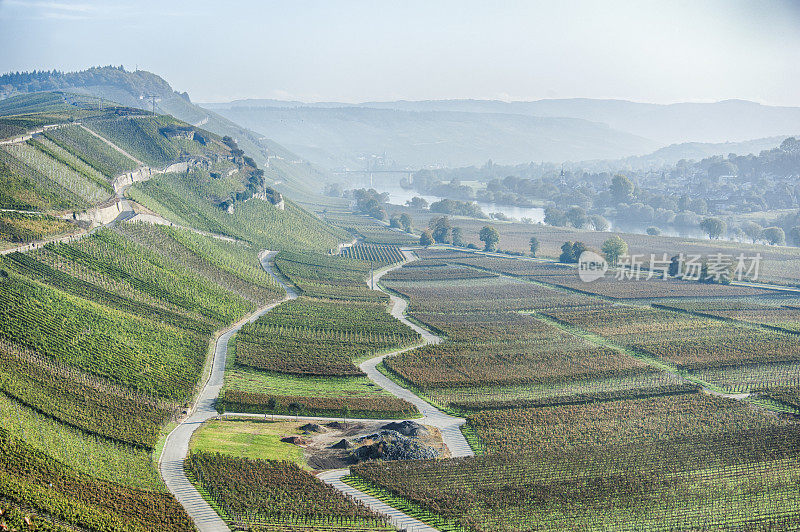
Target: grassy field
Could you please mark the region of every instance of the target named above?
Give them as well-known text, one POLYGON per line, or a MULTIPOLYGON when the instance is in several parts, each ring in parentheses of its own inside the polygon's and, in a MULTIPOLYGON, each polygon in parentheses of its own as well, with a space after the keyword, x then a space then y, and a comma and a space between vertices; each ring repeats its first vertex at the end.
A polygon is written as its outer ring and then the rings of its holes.
POLYGON ((295 463, 302 468, 308 467, 304 458, 302 448, 290 443, 280 442, 281 438, 292 435, 302 435, 299 427, 303 423, 288 421, 272 421, 213 420, 205 423, 193 436, 189 447, 192 452, 220 453, 243 458, 279 460, 295 463))

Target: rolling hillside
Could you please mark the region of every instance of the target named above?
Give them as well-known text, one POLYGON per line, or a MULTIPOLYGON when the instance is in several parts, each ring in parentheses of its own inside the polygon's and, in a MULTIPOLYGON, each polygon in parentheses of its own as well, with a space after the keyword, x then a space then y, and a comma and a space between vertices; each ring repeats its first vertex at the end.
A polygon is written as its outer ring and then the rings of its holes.
POLYGON ((126 187, 133 198, 149 209, 176 223, 226 235, 267 248, 280 242, 284 248, 310 248, 324 250, 334 247, 345 235, 283 199, 282 195, 266 185, 265 172, 229 137, 221 137, 166 115, 151 115, 141 110, 108 103, 100 110, 96 99, 58 92, 16 96, 0 102, 0 127, 12 135, 0 147, 0 208, 48 213, 79 222, 107 222, 129 206, 123 195, 126 187), (95 214, 114 205, 118 206, 107 219, 95 214), (291 240, 288 235, 302 232, 303 238, 291 240), (31 138, 17 136, 26 131, 31 138))
POLYGON ((80 72, 45 72, 9 74, 0 76, 0 98, 43 91, 63 91, 99 97, 128 107, 152 111, 155 102, 155 112, 170 115, 189 124, 194 124, 220 136, 229 136, 235 139, 245 154, 254 159, 265 172, 265 178, 279 189, 296 196, 313 194, 322 190, 328 177, 308 163, 298 162, 299 157, 270 139, 250 131, 212 111, 204 109, 192 103, 188 94, 175 91, 165 80, 154 74, 143 70, 127 71, 120 67, 94 67, 80 72))
POLYGON ((0 243, 5 248, 42 239, 50 241, 22 251, 7 249, 0 262, 0 529, 70 530, 187 531, 196 530, 186 511, 167 490, 157 468, 161 449, 175 421, 190 410, 207 369, 217 332, 281 298, 284 291, 263 268, 259 258, 263 248, 327 251, 349 235, 315 218, 264 184, 263 170, 228 137, 221 137, 167 115, 152 115, 138 109, 91 98, 60 91, 16 96, 0 101, 0 129, 5 139, 0 147, 0 201, 0 243), (184 227, 127 221, 121 216, 112 223, 75 219, 82 212, 130 201, 129 194, 146 206, 148 219, 164 217, 184 227), (134 171, 145 180, 122 181, 134 171))

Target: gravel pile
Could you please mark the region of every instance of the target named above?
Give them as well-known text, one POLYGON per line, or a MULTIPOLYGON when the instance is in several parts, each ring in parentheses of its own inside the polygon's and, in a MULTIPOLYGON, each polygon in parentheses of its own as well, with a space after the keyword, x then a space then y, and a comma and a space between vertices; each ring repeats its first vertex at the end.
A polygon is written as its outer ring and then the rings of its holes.
POLYGON ((427 434, 428 432, 427 428, 420 424, 412 421, 404 421, 400 422, 391 422, 381 427, 381 429, 395 431, 405 436, 416 437, 427 434))
POLYGON ((351 455, 356 461, 375 460, 409 460, 432 459, 439 455, 439 451, 422 443, 418 440, 404 435, 394 430, 384 429, 376 433, 358 438, 354 441, 365 444, 352 451, 351 455))

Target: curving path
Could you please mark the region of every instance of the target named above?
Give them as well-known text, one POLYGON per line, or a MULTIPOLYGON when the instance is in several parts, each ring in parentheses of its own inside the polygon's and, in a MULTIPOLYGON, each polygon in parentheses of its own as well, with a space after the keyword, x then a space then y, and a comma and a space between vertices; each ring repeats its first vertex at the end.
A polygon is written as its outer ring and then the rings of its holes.
MULTIPOLYGON (((222 388, 228 343, 232 335, 246 323, 251 322, 281 303, 298 297, 297 291, 286 283, 272 270, 271 261, 277 252, 264 252, 260 257, 262 265, 286 291, 286 297, 281 301, 265 307, 227 329, 216 342, 212 371, 190 416, 184 421, 167 437, 160 461, 160 470, 168 488, 183 506, 201 532, 225 532, 230 530, 214 509, 207 503, 186 477, 183 467, 192 434, 206 421, 219 415, 213 405, 222 388)), ((436 408, 409 390, 395 383, 377 370, 377 366, 384 358, 417 348, 420 344, 397 350, 365 361, 360 366, 370 379, 390 393, 415 405, 424 417, 412 419, 417 422, 437 427, 441 432, 443 440, 453 457, 473 456, 473 452, 460 430, 460 426, 466 423, 464 419, 451 416, 436 408)), ((436 532, 436 529, 342 482, 341 478, 349 474, 349 469, 338 469, 319 473, 318 478, 345 494, 363 503, 372 509, 388 517, 392 524, 402 529, 417 532, 436 532)), ((377 285, 378 289, 388 294, 392 302, 391 314, 420 334, 424 344, 440 343, 443 339, 410 321, 405 316, 407 302, 377 285)), ((375 278, 376 282, 385 274, 417 258, 410 251, 403 249, 405 261, 376 273, 375 278)), ((277 419, 338 420, 339 418, 285 416, 275 415, 277 419)), ((236 416, 263 417, 262 414, 237 413, 229 412, 224 416, 236 416)), ((388 422, 397 420, 370 420, 388 422)))
MULTIPOLYGON (((452 457, 473 456, 473 452, 460 430, 460 426, 465 423, 465 419, 451 416, 443 412, 407 389, 396 383, 377 370, 377 366, 386 358, 419 347, 418 345, 378 356, 363 362, 359 367, 374 382, 392 394, 411 403, 419 410, 423 417, 419 422, 439 428, 444 442, 450 451, 452 457)), ((411 261, 416 260, 416 256, 408 250, 404 249, 405 262, 381 271, 375 274, 376 288, 389 295, 392 304, 390 314, 419 333, 422 337, 424 344, 437 344, 442 342, 442 338, 412 322, 406 317, 407 301, 389 292, 381 287, 378 281, 386 274, 411 261)))
POLYGON ((190 416, 174 429, 167 437, 159 462, 160 472, 169 490, 184 507, 201 532, 226 532, 230 530, 226 524, 189 481, 184 471, 184 461, 188 454, 190 438, 202 423, 219 415, 214 406, 215 399, 219 396, 223 383, 228 343, 232 335, 246 323, 253 321, 284 301, 296 298, 298 294, 288 286, 272 271, 270 262, 277 252, 263 252, 260 257, 262 266, 286 290, 286 296, 283 300, 262 308, 228 328, 216 341, 211 373, 200 394, 190 416))
POLYGON ((391 524, 401 530, 405 530, 409 532, 438 532, 438 529, 432 527, 416 519, 411 517, 374 497, 364 493, 344 483, 341 478, 349 474, 349 469, 336 469, 321 473, 317 476, 326 483, 343 493, 363 503, 371 509, 379 513, 388 517, 391 524))

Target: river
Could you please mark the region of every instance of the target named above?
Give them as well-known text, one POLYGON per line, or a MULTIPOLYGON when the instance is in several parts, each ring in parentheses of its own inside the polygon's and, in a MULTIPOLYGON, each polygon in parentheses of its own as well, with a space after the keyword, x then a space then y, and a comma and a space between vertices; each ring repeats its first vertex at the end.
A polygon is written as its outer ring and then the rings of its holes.
MULTIPOLYGON (((476 202, 486 214, 499 212, 511 218, 518 220, 525 218, 530 218, 535 223, 543 222, 544 218, 544 209, 536 207, 520 207, 481 202, 476 202)), ((389 203, 399 205, 403 205, 409 200, 414 197, 421 197, 430 203, 444 199, 441 197, 421 194, 413 190, 405 189, 398 186, 383 186, 377 185, 373 187, 380 192, 384 192, 389 194, 389 203)))

